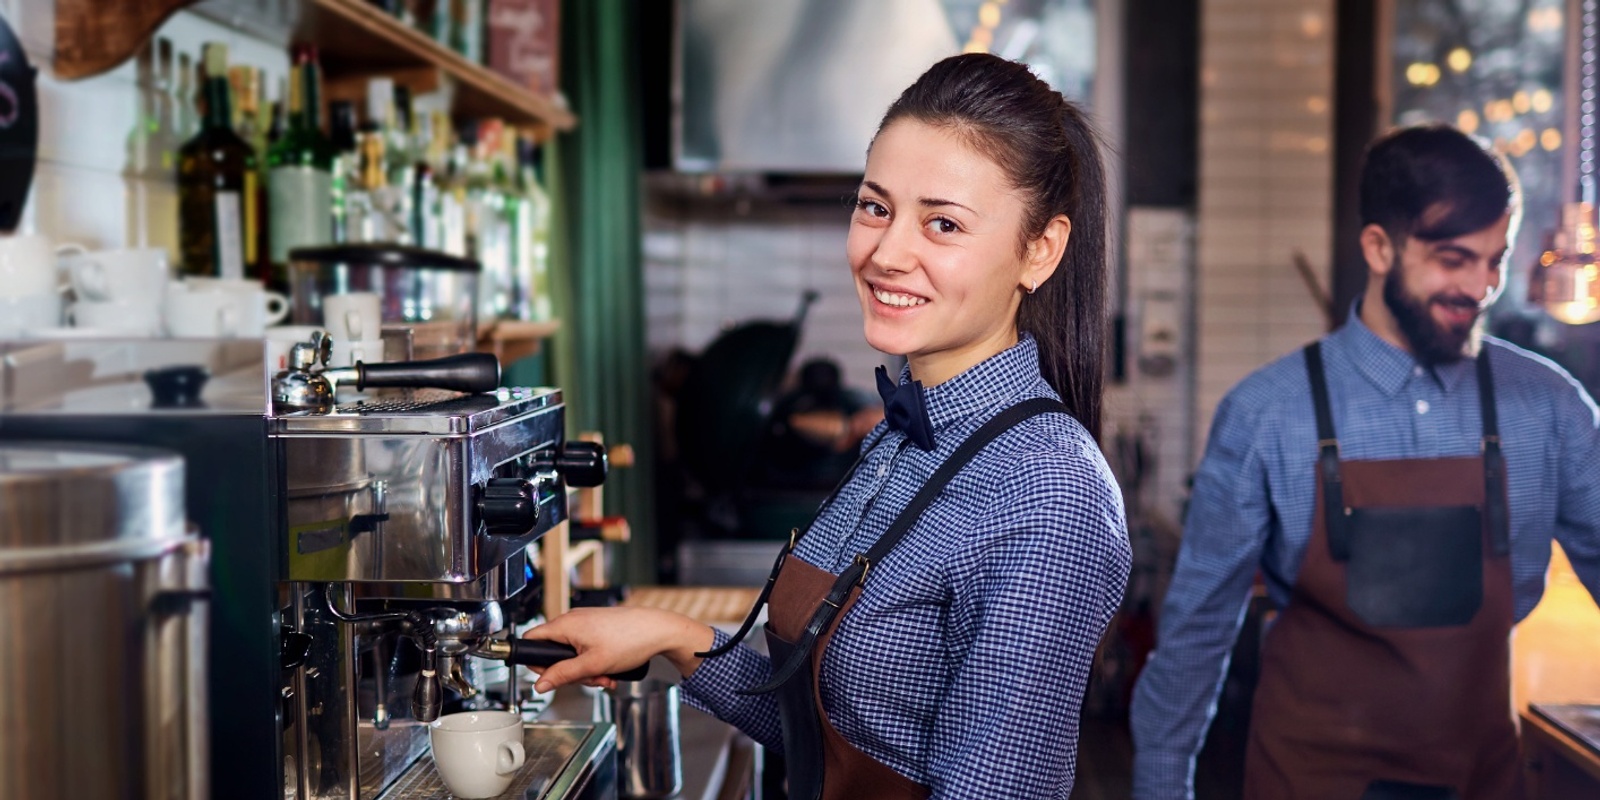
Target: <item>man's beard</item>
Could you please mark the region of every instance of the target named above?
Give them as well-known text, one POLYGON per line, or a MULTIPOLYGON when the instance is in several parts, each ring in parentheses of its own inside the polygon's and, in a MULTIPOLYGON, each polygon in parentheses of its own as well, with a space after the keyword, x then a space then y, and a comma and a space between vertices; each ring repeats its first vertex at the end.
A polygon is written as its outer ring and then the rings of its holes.
POLYGON ((1436 294, 1424 300, 1418 300, 1407 293, 1403 284, 1400 258, 1396 255, 1394 263, 1384 282, 1383 298, 1417 360, 1426 365, 1454 363, 1476 352, 1482 319, 1481 309, 1477 303, 1466 297, 1436 294), (1459 328, 1447 327, 1437 322, 1430 313, 1429 306, 1434 303, 1449 306, 1469 307, 1479 312, 1472 322, 1459 328))

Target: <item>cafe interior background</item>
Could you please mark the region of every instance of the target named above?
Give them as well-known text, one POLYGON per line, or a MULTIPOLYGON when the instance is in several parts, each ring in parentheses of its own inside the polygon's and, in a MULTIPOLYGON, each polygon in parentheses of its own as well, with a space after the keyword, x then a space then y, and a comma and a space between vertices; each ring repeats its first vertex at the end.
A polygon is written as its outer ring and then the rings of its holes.
MULTIPOLYGON (((568 432, 599 431, 614 450, 600 510, 629 540, 602 544, 610 564, 569 581, 615 587, 726 587, 758 584, 778 544, 819 500, 844 464, 804 432, 806 415, 838 420, 872 403, 870 373, 888 359, 862 342, 858 307, 843 258, 850 195, 875 121, 896 92, 939 56, 981 49, 1029 62, 1040 76, 1093 111, 1114 173, 1114 342, 1103 447, 1125 492, 1136 560, 1123 611, 1108 634, 1087 704, 1080 796, 1126 795, 1126 707, 1133 679, 1149 647, 1181 528, 1186 486, 1219 398, 1247 373, 1338 325, 1366 277, 1356 247, 1355 181, 1362 145, 1387 126, 1439 119, 1493 141, 1518 169, 1526 199, 1521 234, 1507 264, 1507 289, 1490 314, 1491 331, 1560 362, 1595 394, 1600 388, 1600 279, 1578 266, 1575 291, 1552 277, 1556 241, 1592 256, 1593 222, 1563 211, 1581 199, 1580 161, 1594 155, 1594 0, 877 0, 486 1, 462 3, 481 16, 482 41, 432 43, 425 19, 370 21, 415 5, 348 0, 0 0, 0 11, 37 69, 37 160, 17 231, 90 248, 156 247, 179 264, 180 199, 173 154, 200 126, 195 103, 206 43, 225 43, 230 64, 254 68, 260 114, 283 100, 293 42, 320 46, 326 98, 362 102, 369 78, 382 74, 411 89, 419 118, 440 111, 462 127, 489 119, 538 143, 535 178, 549 208, 536 230, 540 276, 522 287, 539 295, 479 317, 482 347, 505 356, 506 385, 561 386, 568 432), (348 37, 373 25, 420 29, 424 36, 348 37)), ((1600 702, 1599 614, 1558 557, 1544 604, 1517 632, 1517 701, 1600 702)), ((1224 772, 1247 712, 1253 643, 1244 635, 1224 694, 1209 769, 1224 772)), ((1245 630, 1258 631, 1263 609, 1253 609, 1245 630)))

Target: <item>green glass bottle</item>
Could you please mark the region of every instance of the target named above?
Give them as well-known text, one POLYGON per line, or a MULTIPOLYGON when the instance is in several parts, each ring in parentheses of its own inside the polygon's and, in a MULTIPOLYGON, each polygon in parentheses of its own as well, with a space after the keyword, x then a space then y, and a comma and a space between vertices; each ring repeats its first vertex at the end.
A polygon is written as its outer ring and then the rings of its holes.
POLYGON ((338 152, 320 128, 320 71, 314 46, 301 44, 294 47, 289 87, 288 124, 282 135, 269 147, 267 158, 268 165, 271 274, 267 283, 281 291, 288 290, 288 252, 295 248, 333 243, 333 165, 338 152))
POLYGON ((212 43, 205 46, 204 114, 199 132, 178 150, 180 273, 187 275, 229 278, 245 278, 247 223, 254 217, 256 155, 250 146, 232 128, 226 45, 212 43))

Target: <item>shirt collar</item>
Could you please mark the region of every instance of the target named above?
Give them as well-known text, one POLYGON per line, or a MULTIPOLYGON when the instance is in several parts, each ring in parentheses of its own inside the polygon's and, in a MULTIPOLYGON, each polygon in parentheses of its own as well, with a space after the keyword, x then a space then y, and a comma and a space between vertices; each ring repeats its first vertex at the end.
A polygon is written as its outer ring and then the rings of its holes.
POLYGON ((1449 364, 1440 364, 1429 367, 1420 364, 1412 354, 1384 340, 1368 327, 1360 317, 1361 301, 1353 304, 1346 324, 1330 337, 1345 349, 1359 371, 1376 387, 1388 395, 1394 396, 1412 379, 1434 379, 1448 392, 1456 389, 1464 378, 1473 368, 1475 360, 1468 358, 1449 364))
MULTIPOLYGON (((1022 334, 1017 344, 983 361, 944 383, 923 391, 930 421, 936 433, 987 409, 1003 408, 1041 380, 1037 346, 1030 334, 1022 334)), ((904 383, 911 379, 908 365, 901 370, 899 382, 904 383)))

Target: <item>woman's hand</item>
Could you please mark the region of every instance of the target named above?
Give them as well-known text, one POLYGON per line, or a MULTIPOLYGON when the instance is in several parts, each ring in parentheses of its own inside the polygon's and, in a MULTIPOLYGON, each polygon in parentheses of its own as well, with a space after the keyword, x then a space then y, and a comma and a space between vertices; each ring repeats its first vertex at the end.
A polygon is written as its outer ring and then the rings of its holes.
POLYGON ((525 633, 522 638, 560 642, 573 647, 579 655, 544 668, 535 685, 536 691, 544 693, 557 687, 577 682, 607 688, 615 688, 615 681, 604 676, 637 667, 656 655, 665 655, 686 678, 693 673, 702 661, 693 654, 710 649, 715 637, 713 629, 686 616, 656 609, 611 607, 607 608, 577 608, 525 633))

